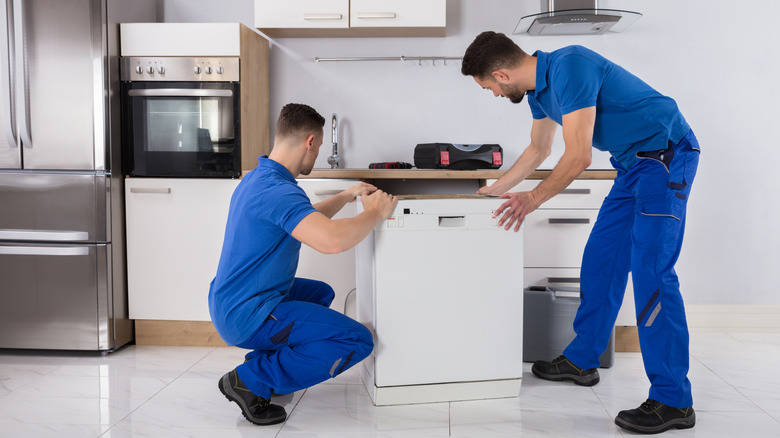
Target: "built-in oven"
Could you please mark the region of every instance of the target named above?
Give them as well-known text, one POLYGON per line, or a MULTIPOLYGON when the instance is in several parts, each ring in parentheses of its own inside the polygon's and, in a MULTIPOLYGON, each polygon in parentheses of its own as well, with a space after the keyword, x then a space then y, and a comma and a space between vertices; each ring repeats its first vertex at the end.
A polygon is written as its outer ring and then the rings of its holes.
POLYGON ((121 58, 120 79, 121 83, 123 174, 135 177, 215 177, 239 178, 241 173, 239 58, 132 57, 121 58))

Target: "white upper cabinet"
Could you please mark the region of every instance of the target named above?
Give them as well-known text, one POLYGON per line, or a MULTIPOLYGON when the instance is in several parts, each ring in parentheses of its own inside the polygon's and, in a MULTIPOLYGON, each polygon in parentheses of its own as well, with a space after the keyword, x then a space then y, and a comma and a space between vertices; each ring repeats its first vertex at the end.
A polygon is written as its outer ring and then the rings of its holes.
POLYGON ((446 0, 255 0, 255 26, 270 37, 409 37, 446 36, 446 0))
POLYGON ((350 27, 444 27, 446 26, 446 0, 351 0, 350 11, 350 27))
POLYGON ((349 28, 349 0, 255 0, 255 28, 299 28, 306 29, 317 28, 321 29, 336 28, 349 28))

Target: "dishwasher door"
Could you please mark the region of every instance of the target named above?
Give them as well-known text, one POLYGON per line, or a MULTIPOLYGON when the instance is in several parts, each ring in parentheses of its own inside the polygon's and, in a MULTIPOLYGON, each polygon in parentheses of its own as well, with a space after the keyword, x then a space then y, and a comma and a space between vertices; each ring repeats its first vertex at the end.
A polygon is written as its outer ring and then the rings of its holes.
POLYGON ((359 266, 358 287, 359 320, 369 319, 376 336, 374 359, 374 382, 377 387, 515 379, 522 378, 522 325, 523 308, 522 279, 523 265, 522 234, 503 230, 492 217, 492 213, 504 200, 479 197, 472 199, 401 199, 394 214, 377 226, 359 256, 372 260, 359 266), (363 293, 366 288, 371 289, 371 294, 363 293))

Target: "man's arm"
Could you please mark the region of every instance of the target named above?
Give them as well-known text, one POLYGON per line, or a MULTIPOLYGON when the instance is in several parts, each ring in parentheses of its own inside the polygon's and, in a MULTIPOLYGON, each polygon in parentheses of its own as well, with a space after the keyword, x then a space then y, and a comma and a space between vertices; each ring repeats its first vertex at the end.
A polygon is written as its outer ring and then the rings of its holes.
POLYGON ((376 223, 386 218, 391 214, 397 203, 397 198, 382 191, 379 190, 361 197, 365 211, 354 217, 332 220, 320 212, 314 212, 305 217, 295 228, 292 232, 292 237, 320 252, 328 254, 334 254, 342 252, 355 246, 372 230, 376 223))
POLYGON ((348 203, 354 201, 358 196, 365 195, 372 193, 378 189, 370 184, 362 182, 329 198, 312 206, 328 218, 332 218, 337 213, 348 203))
POLYGON ((506 192, 523 180, 540 165, 549 155, 551 151, 554 136, 558 125, 548 117, 544 119, 534 119, 531 130, 531 142, 511 168, 504 173, 494 184, 480 188, 477 193, 480 194, 489 194, 500 195, 506 192))
POLYGON ((518 231, 525 216, 536 209, 543 203, 562 191, 580 174, 590 165, 592 154, 592 141, 596 112, 595 107, 587 107, 564 115, 562 120, 565 149, 563 156, 553 169, 549 176, 530 192, 521 192, 501 195, 509 199, 496 210, 495 216, 503 215, 498 223, 508 230, 515 224, 514 231, 518 231))

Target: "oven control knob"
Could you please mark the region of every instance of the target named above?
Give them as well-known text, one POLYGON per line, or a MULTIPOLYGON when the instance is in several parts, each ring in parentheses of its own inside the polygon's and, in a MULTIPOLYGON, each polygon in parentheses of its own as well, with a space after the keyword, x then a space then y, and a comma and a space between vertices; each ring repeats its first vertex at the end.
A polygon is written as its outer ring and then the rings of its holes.
POLYGON ((166 72, 166 70, 164 66, 160 66, 158 69, 159 74, 164 75, 166 72))
POLYGON ((205 73, 208 74, 212 74, 213 72, 213 68, 209 66, 205 68, 205 73))
POLYGON ((147 70, 149 74, 154 74, 154 68, 153 66, 149 66, 147 70))
POLYGON ((196 74, 200 74, 201 72, 201 68, 199 66, 195 66, 193 70, 194 73, 196 74))
POLYGON ((139 66, 136 67, 135 70, 137 74, 143 74, 143 67, 139 65, 139 66))
POLYGON ((218 66, 216 69, 216 73, 220 75, 224 73, 224 68, 222 66, 218 66))

